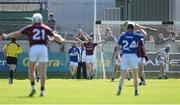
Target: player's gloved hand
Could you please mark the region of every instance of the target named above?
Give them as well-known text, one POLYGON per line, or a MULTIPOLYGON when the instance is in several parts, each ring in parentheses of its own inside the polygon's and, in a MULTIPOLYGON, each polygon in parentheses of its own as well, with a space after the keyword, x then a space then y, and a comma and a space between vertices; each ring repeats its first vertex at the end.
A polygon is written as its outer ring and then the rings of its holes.
POLYGON ((145 57, 146 63, 149 59, 146 55, 145 57))

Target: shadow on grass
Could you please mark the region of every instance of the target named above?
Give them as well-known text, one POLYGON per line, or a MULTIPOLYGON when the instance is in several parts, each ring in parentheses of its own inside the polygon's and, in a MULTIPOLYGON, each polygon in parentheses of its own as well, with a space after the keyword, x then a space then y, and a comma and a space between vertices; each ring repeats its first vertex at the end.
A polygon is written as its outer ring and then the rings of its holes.
MULTIPOLYGON (((70 73, 70 72, 54 71, 48 71, 47 74, 47 79, 67 79, 71 78, 70 73)), ((17 79, 21 79, 19 80, 24 79, 28 79, 28 71, 16 71, 14 74, 14 78, 17 79)), ((157 78, 159 74, 159 73, 154 72, 156 73, 154 73, 150 72, 152 73, 147 72, 146 74, 145 72, 146 78, 147 79, 157 79, 157 78)), ((168 76, 169 78, 178 79, 180 78, 180 73, 168 73, 168 76)), ((1 71, 0 74, 0 79, 7 79, 9 74, 7 74, 9 73, 5 71, 1 71)), ((107 82, 111 82, 111 73, 108 74, 107 72, 107 79, 110 79, 108 80, 107 81, 107 82)), ((119 75, 118 75, 115 80, 115 81, 112 82, 119 82, 119 75)), ((82 79, 81 77, 80 81, 82 79)))
MULTIPOLYGON (((52 71, 54 72, 50 71, 52 72, 47 72, 47 79, 69 79, 71 77, 69 71, 68 73, 66 72, 54 71, 56 72, 52 71)), ((20 72, 21 71, 18 71, 14 72, 14 79, 20 79, 18 80, 28 79, 28 72, 27 71, 25 72, 26 71, 20 72)), ((7 73, 9 72, 3 72, 5 71, 1 72, 0 73, 0 79, 7 79, 9 74, 7 73)))
POLYGON ((16 98, 20 98, 24 99, 28 98, 32 98, 34 97, 24 96, 19 96, 16 98))
POLYGON ((134 87, 134 85, 125 85, 125 87, 134 87))

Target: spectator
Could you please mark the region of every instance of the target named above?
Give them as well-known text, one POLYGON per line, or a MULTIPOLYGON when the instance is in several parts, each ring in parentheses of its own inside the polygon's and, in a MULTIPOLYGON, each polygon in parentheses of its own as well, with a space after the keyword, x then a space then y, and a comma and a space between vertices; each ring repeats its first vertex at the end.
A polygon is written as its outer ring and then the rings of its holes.
POLYGON ((53 30, 55 30, 55 27, 56 21, 54 17, 54 14, 53 13, 49 13, 48 20, 48 26, 53 30))
POLYGON ((80 79, 81 75, 81 68, 83 72, 83 78, 86 79, 87 79, 86 66, 86 53, 85 49, 84 44, 81 44, 81 47, 79 47, 80 55, 78 64, 77 73, 77 79, 80 79))

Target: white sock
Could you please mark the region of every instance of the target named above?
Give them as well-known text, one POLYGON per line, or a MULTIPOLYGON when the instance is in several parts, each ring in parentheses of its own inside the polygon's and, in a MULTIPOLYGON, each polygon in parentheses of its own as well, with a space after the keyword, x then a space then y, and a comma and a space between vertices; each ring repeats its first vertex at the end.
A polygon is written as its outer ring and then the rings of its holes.
POLYGON ((35 85, 32 85, 32 90, 35 90, 35 85))
POLYGON ((41 94, 44 94, 44 90, 41 90, 41 94))

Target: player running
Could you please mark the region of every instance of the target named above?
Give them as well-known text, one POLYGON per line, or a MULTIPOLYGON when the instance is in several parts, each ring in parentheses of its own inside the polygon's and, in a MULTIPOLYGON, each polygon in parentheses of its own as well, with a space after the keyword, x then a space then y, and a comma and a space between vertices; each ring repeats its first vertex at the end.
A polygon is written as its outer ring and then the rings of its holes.
POLYGON ((73 79, 75 79, 77 72, 78 63, 79 59, 79 56, 80 52, 78 47, 77 49, 77 43, 76 42, 72 42, 72 46, 69 50, 69 63, 70 67, 71 77, 73 79))
MULTIPOLYGON (((122 55, 121 72, 121 76, 119 85, 118 90, 116 95, 120 95, 121 93, 122 88, 124 81, 124 80, 126 76, 127 70, 132 70, 134 81, 134 88, 135 96, 138 96, 138 59, 136 54, 137 46, 137 42, 143 37, 137 33, 135 33, 135 24, 131 22, 128 22, 127 25, 127 32, 126 32, 120 36, 118 43, 120 46, 121 44, 122 55)), ((136 27, 138 27, 137 25, 136 27)))
POLYGON ((48 54, 47 43, 48 37, 52 37, 55 40, 59 42, 65 42, 65 39, 60 36, 62 35, 59 35, 53 32, 49 27, 44 24, 43 23, 43 18, 41 14, 39 13, 34 13, 32 17, 32 24, 25 27, 20 30, 8 34, 4 34, 0 36, 0 40, 6 39, 9 38, 13 38, 17 37, 21 35, 27 35, 29 40, 30 47, 29 56, 29 77, 32 89, 29 95, 29 96, 33 96, 34 95, 36 91, 35 86, 35 71, 37 61, 39 63, 39 67, 41 82, 41 89, 40 96, 44 96, 45 82, 46 78, 46 74, 48 58, 48 54))
POLYGON ((11 41, 12 42, 7 44, 3 47, 4 55, 6 58, 7 63, 9 67, 9 74, 8 81, 9 79, 9 84, 13 84, 14 71, 16 70, 16 66, 18 61, 17 59, 18 55, 22 52, 22 49, 20 45, 16 43, 16 39, 14 38, 12 38, 11 41))

